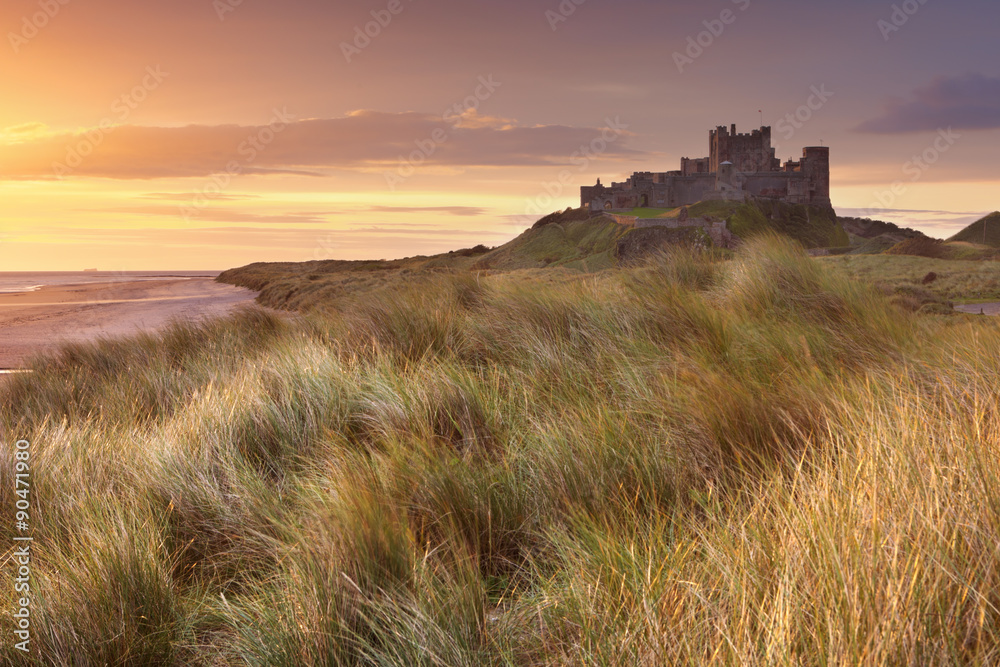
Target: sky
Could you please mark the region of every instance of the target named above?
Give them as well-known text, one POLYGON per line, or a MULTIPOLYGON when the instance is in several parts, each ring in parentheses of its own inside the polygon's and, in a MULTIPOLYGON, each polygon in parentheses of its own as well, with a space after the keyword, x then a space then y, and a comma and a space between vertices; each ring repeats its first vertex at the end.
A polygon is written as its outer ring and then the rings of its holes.
POLYGON ((1000 4, 992 0, 691 0, 170 0, 5 0, 0 6, 0 271, 222 269, 255 261, 394 258, 507 242, 548 211, 579 205, 579 186, 622 180, 634 171, 677 170, 680 158, 706 156, 710 128, 735 123, 741 132, 770 124, 781 159, 798 158, 804 146, 830 146, 833 203, 839 214, 884 219, 943 238, 1000 206, 995 165, 1000 144, 1000 4))

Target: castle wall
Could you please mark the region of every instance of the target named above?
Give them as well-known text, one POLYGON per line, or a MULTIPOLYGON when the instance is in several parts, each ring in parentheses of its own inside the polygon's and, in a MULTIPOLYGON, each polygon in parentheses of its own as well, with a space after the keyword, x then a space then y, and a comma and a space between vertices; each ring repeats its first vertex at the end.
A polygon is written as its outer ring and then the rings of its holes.
POLYGON ((828 197, 824 200, 820 197, 816 197, 811 187, 812 183, 807 173, 799 172, 780 172, 771 174, 752 174, 745 177, 744 188, 749 195, 760 198, 780 199, 792 204, 804 204, 823 205, 829 203, 828 197))
POLYGON ((715 190, 715 173, 701 174, 685 177, 677 177, 670 180, 671 189, 668 197, 668 207, 674 207, 692 204, 707 198, 707 194, 715 190))
POLYGON ((630 209, 640 207, 670 208, 713 199, 744 201, 749 197, 777 199, 790 203, 830 206, 829 147, 806 147, 800 161, 789 161, 783 165, 774 156, 774 150, 771 146, 771 128, 763 127, 748 134, 737 134, 733 124, 731 132, 722 126, 710 132, 710 156, 706 158, 682 158, 680 171, 665 172, 636 172, 623 183, 612 183, 609 188, 600 184, 581 187, 581 206, 590 206, 592 211, 630 209), (719 180, 721 164, 731 161, 734 173, 719 180))
POLYGON ((703 174, 712 173, 711 164, 711 160, 708 156, 704 158, 681 158, 681 164, 680 175, 687 176, 698 174, 703 174))

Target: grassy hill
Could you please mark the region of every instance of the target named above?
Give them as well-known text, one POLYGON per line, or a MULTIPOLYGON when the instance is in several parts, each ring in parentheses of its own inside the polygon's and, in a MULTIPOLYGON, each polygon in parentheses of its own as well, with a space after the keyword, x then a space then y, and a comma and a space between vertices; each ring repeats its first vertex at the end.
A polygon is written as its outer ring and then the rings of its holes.
POLYGON ((838 216, 838 220, 853 241, 860 239, 860 244, 865 240, 880 238, 893 241, 892 245, 913 238, 927 238, 922 232, 908 228, 901 227, 895 223, 865 218, 838 216))
MULTIPOLYGON (((749 238, 761 233, 776 232, 797 240, 806 248, 840 247, 849 245, 849 237, 840 224, 833 209, 764 201, 757 201, 735 206, 727 217, 730 231, 742 238, 749 238)), ((702 205, 691 207, 692 215, 702 205)), ((709 206, 723 203, 708 202, 709 206)))
POLYGON ((442 273, 467 270, 477 259, 490 251, 486 246, 478 246, 434 256, 418 256, 396 260, 345 261, 341 260, 329 260, 294 263, 276 263, 260 262, 225 271, 216 279, 220 282, 241 286, 260 292, 257 301, 262 305, 278 309, 306 311, 315 306, 333 307, 344 301, 398 285, 409 280, 420 280, 442 273))
POLYGON ((867 255, 880 254, 900 243, 901 239, 893 235, 879 235, 872 238, 857 237, 861 240, 851 248, 848 254, 856 255, 861 254, 867 255))
MULTIPOLYGON (((572 271, 593 272, 640 260, 653 253, 675 246, 706 241, 696 228, 669 230, 661 228, 634 229, 604 216, 591 217, 589 210, 580 208, 549 214, 510 242, 493 249, 481 246, 430 257, 418 257, 389 261, 323 261, 299 263, 258 263, 227 271, 219 277, 220 281, 262 291, 257 301, 266 306, 294 310, 305 310, 314 306, 327 307, 407 281, 424 281, 440 272, 499 271, 559 268, 572 271)), ((727 221, 731 232, 744 239, 775 232, 794 238, 807 248, 846 245, 848 237, 836 220, 833 210, 766 202, 742 203, 710 201, 687 207, 690 218, 708 218, 727 221)), ((676 218, 682 209, 639 209, 628 214, 646 218, 676 218)))
POLYGON ((1000 212, 995 212, 975 222, 948 239, 949 242, 962 242, 983 245, 993 248, 1000 248, 1000 212))
POLYGON ((478 258, 471 267, 480 270, 508 270, 549 267, 561 267, 586 271, 593 271, 615 266, 614 250, 617 240, 629 230, 604 216, 591 219, 589 213, 581 219, 576 208, 561 214, 555 214, 542 219, 533 227, 509 242, 478 258))
MULTIPOLYGON (((544 233, 527 233, 481 259, 477 264, 514 268, 556 265, 579 265, 579 259, 606 253, 592 262, 596 266, 608 266, 608 260, 614 260, 606 254, 612 242, 621 239, 631 231, 609 227, 606 218, 588 219, 589 213, 584 209, 570 209, 562 213, 553 214, 539 221, 531 231, 545 229, 544 233), (586 225, 597 225, 599 229, 588 229, 586 225)), ((687 207, 689 219, 708 218, 727 221, 729 230, 741 238, 748 239, 760 234, 776 232, 799 241, 806 248, 849 245, 848 236, 839 223, 833 209, 791 205, 778 202, 746 202, 704 201, 687 207)), ((644 219, 676 219, 684 206, 671 209, 639 208, 622 213, 644 219)))

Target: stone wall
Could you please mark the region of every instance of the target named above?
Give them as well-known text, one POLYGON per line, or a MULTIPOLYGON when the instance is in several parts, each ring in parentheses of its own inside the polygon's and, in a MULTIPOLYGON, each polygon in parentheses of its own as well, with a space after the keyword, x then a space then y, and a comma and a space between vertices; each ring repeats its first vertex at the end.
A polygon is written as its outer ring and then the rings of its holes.
POLYGON ((629 226, 636 226, 638 219, 636 216, 630 216, 611 213, 605 213, 604 215, 610 218, 620 225, 629 226))
POLYGON ((725 221, 718 221, 707 217, 682 220, 675 218, 640 218, 633 216, 611 213, 605 213, 604 215, 619 224, 632 227, 636 229, 661 228, 672 230, 689 229, 687 230, 702 229, 707 233, 716 247, 729 248, 733 247, 735 238, 729 230, 725 221))

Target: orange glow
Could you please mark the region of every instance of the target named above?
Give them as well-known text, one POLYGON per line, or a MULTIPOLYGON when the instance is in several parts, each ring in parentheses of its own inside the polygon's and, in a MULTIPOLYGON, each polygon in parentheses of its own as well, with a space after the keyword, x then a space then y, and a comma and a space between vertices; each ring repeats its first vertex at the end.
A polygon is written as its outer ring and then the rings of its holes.
POLYGON ((245 1, 220 14, 209 0, 141 4, 100 0, 53 2, 47 15, 38 0, 11 0, 0 5, 0 100, 0 271, 106 269, 222 269, 252 261, 397 257, 507 241, 548 211, 578 205, 580 185, 618 180, 635 170, 676 170, 680 155, 705 155, 707 130, 719 124, 758 125, 774 125, 779 157, 796 156, 805 145, 831 145, 834 205, 848 214, 866 209, 906 173, 907 162, 933 148, 937 128, 954 124, 960 137, 881 211, 886 219, 944 236, 974 216, 1000 207, 992 174, 997 136, 996 79, 981 63, 1000 61, 982 50, 973 55, 947 46, 946 33, 997 52, 988 17, 970 18, 930 7, 887 46, 862 6, 804 6, 787 0, 753 7, 679 73, 670 55, 719 13, 698 3, 586 3, 564 21, 552 26, 538 3, 519 0, 501 3, 410 3, 366 41, 356 36, 371 19, 371 2, 245 1), (834 94, 818 109, 805 108, 811 89, 821 84, 834 94), (615 142, 594 143, 608 122, 628 126, 615 142), (778 34, 786 59, 760 46, 778 34), (824 37, 800 28, 805 22, 825 26, 824 37), (893 132, 896 120, 909 131, 893 132), (347 59, 342 44, 355 46, 347 59))

